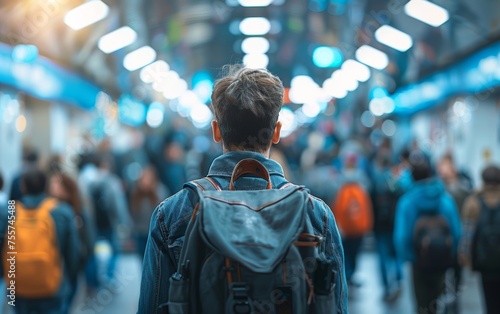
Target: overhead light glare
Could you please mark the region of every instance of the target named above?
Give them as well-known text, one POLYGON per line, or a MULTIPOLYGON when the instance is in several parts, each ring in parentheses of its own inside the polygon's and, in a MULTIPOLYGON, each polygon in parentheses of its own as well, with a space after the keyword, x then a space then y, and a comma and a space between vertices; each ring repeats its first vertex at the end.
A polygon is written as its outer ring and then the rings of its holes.
POLYGON ((162 60, 158 60, 148 65, 141 69, 140 74, 140 79, 145 83, 152 83, 155 81, 159 81, 163 75, 169 71, 170 67, 166 62, 162 60))
POLYGON ((263 54, 267 53, 270 47, 270 43, 269 42, 266 38, 262 37, 250 37, 243 40, 241 46, 242 51, 247 54, 263 54))
POLYGON ((80 30, 103 19, 109 14, 109 8, 104 2, 97 0, 86 2, 79 6, 67 12, 64 18, 65 24, 75 30, 80 30))
POLYGON ((269 57, 265 54, 246 54, 243 59, 243 63, 245 67, 255 69, 266 68, 269 62, 269 57))
POLYGON ((449 19, 449 14, 447 10, 431 2, 424 0, 412 0, 404 6, 404 10, 406 14, 414 18, 432 26, 438 27, 444 23, 449 19))
POLYGON ((120 28, 101 37, 98 42, 98 48, 105 53, 108 54, 123 48, 130 45, 135 42, 137 37, 137 33, 131 28, 126 26, 120 28))
POLYGON ((407 50, 412 47, 413 43, 411 36, 399 30, 388 25, 384 25, 375 31, 375 36, 376 40, 383 44, 402 52, 408 51, 407 50))
POLYGON ((388 66, 389 60, 387 54, 368 45, 363 45, 356 50, 355 55, 357 60, 367 65, 376 69, 381 70, 388 66))
POLYGON ((153 62, 156 58, 156 51, 152 47, 148 46, 144 46, 140 48, 129 53, 125 56, 123 61, 123 65, 126 69, 130 71, 134 71, 147 65, 153 62))
POLYGON ((359 62, 352 59, 348 59, 342 64, 341 68, 343 72, 347 73, 351 76, 352 76, 357 80, 361 82, 365 82, 369 79, 371 75, 370 70, 367 66, 359 62))
POLYGON ((274 0, 238 0, 239 4, 244 7, 265 7, 270 5, 273 1, 274 0))
POLYGON ((239 29, 242 34, 249 36, 259 36, 267 34, 271 30, 271 25, 270 21, 266 18, 262 17, 249 17, 242 20, 239 25, 239 29))

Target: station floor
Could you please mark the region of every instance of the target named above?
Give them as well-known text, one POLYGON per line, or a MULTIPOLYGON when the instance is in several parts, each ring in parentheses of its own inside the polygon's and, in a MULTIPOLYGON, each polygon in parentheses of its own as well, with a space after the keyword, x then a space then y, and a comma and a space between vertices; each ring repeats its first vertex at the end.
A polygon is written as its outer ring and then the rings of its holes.
MULTIPOLYGON (((355 274, 355 280, 361 284, 358 288, 350 288, 349 310, 350 314, 418 314, 414 308, 409 265, 405 265, 404 273, 405 277, 403 290, 398 300, 390 304, 383 301, 381 284, 378 271, 378 260, 376 255, 372 250, 364 251, 359 256, 358 268, 355 274)), ((128 254, 121 256, 118 262, 116 281, 112 287, 102 289, 93 297, 86 297, 81 289, 77 295, 71 311, 72 314, 128 314, 136 313, 139 295, 141 262, 136 255, 128 254)), ((479 314, 484 313, 478 275, 464 269, 462 286, 458 294, 461 314, 479 314)), ((14 313, 10 309, 6 309, 4 313, 14 313)))

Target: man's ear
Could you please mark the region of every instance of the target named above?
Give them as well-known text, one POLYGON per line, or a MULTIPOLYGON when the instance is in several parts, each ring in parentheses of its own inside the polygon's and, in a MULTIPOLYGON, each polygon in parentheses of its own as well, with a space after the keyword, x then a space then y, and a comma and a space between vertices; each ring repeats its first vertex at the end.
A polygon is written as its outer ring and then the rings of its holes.
POLYGON ((274 131, 274 133, 272 139, 272 143, 275 144, 279 143, 280 139, 280 134, 282 125, 281 121, 278 121, 276 124, 274 131))
POLYGON ((214 119, 211 123, 212 130, 213 136, 213 140, 217 143, 221 142, 222 139, 219 126, 218 127, 218 122, 215 120, 214 119))

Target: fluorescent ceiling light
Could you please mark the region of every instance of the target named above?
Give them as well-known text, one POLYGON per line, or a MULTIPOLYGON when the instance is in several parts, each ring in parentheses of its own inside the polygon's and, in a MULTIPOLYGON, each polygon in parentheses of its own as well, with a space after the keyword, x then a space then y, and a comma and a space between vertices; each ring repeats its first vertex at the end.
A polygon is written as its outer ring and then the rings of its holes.
POLYGON ((251 37, 243 40, 241 46, 242 51, 247 54, 254 54, 258 53, 262 54, 267 53, 270 47, 269 41, 266 38, 262 37, 251 37))
POLYGON ((382 70, 387 66, 389 62, 388 57, 385 53, 372 47, 367 45, 363 45, 356 50, 355 55, 357 60, 363 63, 376 69, 382 70))
POLYGON ((443 24, 449 19, 449 15, 447 10, 435 4, 425 0, 412 0, 404 6, 405 13, 410 16, 416 19, 435 27, 437 27, 443 24))
POLYGON ((268 33, 271 29, 271 25, 270 21, 266 18, 262 17, 249 17, 242 20, 239 25, 239 29, 242 34, 251 36, 256 35, 264 35, 268 33))
POLYGON ((132 71, 136 70, 145 66, 153 62, 156 58, 156 51, 149 46, 144 46, 140 48, 129 53, 125 56, 123 61, 123 65, 127 70, 132 71))
POLYGON ((348 93, 346 89, 341 86, 342 85, 337 83, 335 79, 331 78, 330 78, 326 80, 325 80, 322 87, 323 87, 324 91, 328 93, 331 97, 338 99, 344 98, 347 94, 348 93))
POLYGON ((266 68, 269 62, 269 57, 265 54, 248 54, 244 56, 243 60, 243 64, 248 68, 252 68, 257 69, 262 68, 266 68))
POLYGON ((140 79, 145 83, 152 83, 155 81, 159 81, 162 76, 170 70, 169 66, 166 62, 162 60, 158 60, 141 69, 140 74, 140 79))
POLYGON ((353 91, 358 88, 359 84, 356 78, 350 73, 349 73, 342 69, 339 69, 332 73, 331 79, 337 88, 341 90, 352 91, 353 91))
POLYGON ((118 50, 130 45, 135 42, 136 38, 137 38, 137 34, 134 30, 127 26, 125 26, 120 28, 101 37, 98 42, 98 46, 100 50, 107 54, 111 53, 118 50))
POLYGON ((342 64, 341 69, 350 76, 354 77, 357 81, 363 82, 367 81, 370 77, 371 73, 369 68, 363 64, 356 61, 352 59, 348 59, 342 64))
POLYGON ((403 52, 408 50, 413 44, 412 38, 407 34, 392 27, 387 25, 383 25, 383 26, 376 30, 375 35, 376 40, 383 44, 384 44, 395 49, 403 52))
POLYGON ((70 27, 75 30, 79 30, 97 22, 103 19, 108 15, 109 11, 109 7, 101 1, 97 0, 95 1, 88 1, 66 13, 64 17, 64 22, 70 27))
POLYGON ((239 4, 244 7, 263 7, 268 6, 274 1, 272 0, 238 0, 239 4))

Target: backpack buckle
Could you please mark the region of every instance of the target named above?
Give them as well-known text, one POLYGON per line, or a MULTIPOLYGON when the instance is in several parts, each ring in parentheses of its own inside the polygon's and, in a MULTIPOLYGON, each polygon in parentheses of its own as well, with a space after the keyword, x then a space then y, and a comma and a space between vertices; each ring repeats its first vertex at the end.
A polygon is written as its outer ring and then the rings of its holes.
POLYGON ((231 294, 228 303, 229 308, 231 313, 240 314, 248 314, 253 312, 253 305, 248 295, 249 288, 246 283, 238 282, 234 282, 230 284, 229 289, 231 294))

